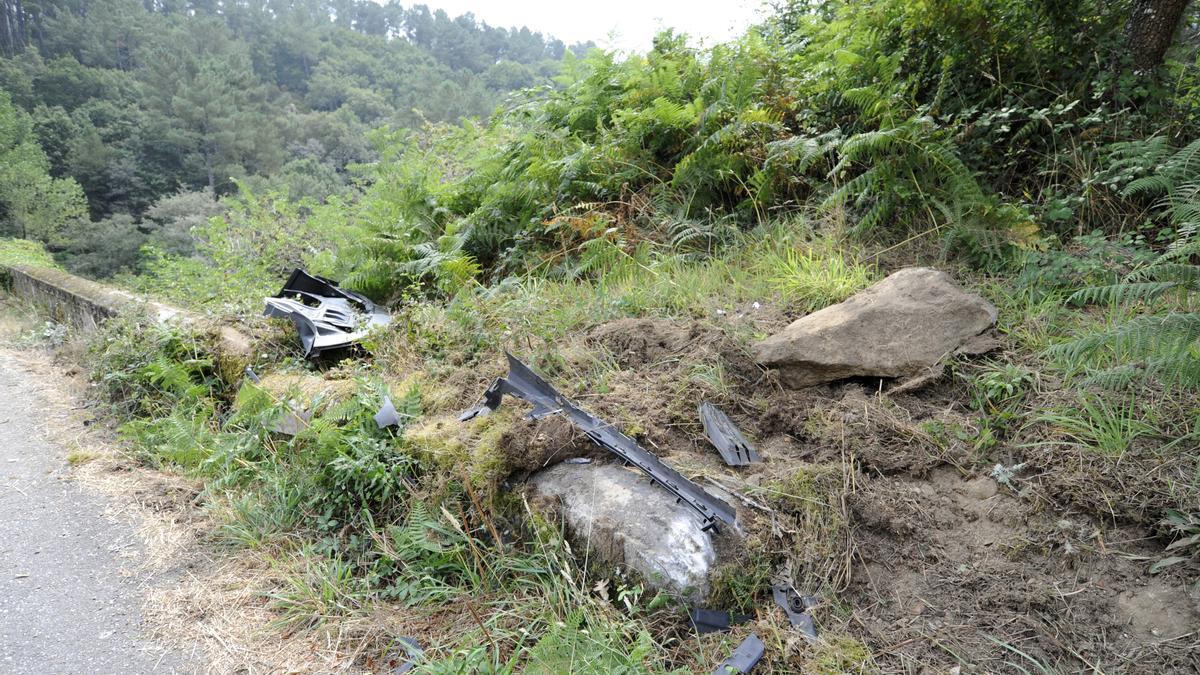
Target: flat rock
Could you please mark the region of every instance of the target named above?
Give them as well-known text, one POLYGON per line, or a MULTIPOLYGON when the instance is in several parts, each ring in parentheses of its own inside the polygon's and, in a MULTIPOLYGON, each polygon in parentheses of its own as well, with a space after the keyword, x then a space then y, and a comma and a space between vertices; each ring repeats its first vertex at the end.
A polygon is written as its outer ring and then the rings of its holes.
POLYGON ((636 471, 613 464, 570 464, 564 463, 539 472, 529 480, 537 503, 550 502, 565 522, 573 542, 595 556, 614 565, 622 565, 639 573, 651 587, 669 592, 694 603, 702 600, 709 592, 708 575, 716 560, 715 548, 709 534, 701 530, 699 518, 685 505, 676 502, 674 496, 636 471))
POLYGON ((959 287, 948 274, 933 269, 916 267, 903 269, 841 303, 830 306, 797 320, 780 332, 755 345, 753 351, 758 363, 778 370, 784 383, 791 387, 800 388, 851 377, 912 378, 938 365, 945 357, 962 349, 979 351, 979 336, 997 321, 997 309, 990 302, 959 287))

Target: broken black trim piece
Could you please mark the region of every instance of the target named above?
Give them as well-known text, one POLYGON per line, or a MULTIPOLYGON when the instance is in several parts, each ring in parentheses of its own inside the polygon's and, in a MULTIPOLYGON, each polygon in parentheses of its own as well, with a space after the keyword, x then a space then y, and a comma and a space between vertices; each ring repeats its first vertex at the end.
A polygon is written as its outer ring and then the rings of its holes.
POLYGON ((785 612, 791 626, 799 631, 811 640, 815 640, 817 636, 815 620, 810 611, 817 603, 816 598, 809 596, 800 596, 792 587, 782 584, 776 584, 771 587, 774 600, 785 612))
POLYGON ((708 439, 712 445, 716 448, 728 466, 740 466, 763 461, 758 453, 726 414, 710 402, 704 401, 699 407, 699 414, 708 439))
POLYGON ((527 414, 527 419, 539 419, 562 412, 577 427, 595 443, 609 450, 625 462, 639 468, 655 482, 671 492, 697 512, 702 519, 704 532, 715 527, 718 520, 733 526, 736 521, 736 512, 729 504, 711 495, 693 482, 662 462, 657 456, 641 447, 632 439, 616 430, 612 425, 579 408, 547 383, 527 366, 506 351, 509 367, 509 375, 497 379, 487 390, 480 405, 463 413, 459 419, 463 421, 495 411, 501 404, 504 393, 533 404, 533 410, 527 414))
POLYGON ((400 675, 410 672, 417 666, 418 662, 424 655, 423 651, 418 641, 412 637, 404 636, 399 638, 400 644, 404 646, 409 658, 406 662, 399 664, 393 671, 393 675, 400 675))
POLYGON ((716 610, 700 608, 690 610, 688 615, 691 622, 699 635, 730 630, 733 625, 744 623, 752 618, 750 615, 733 615, 725 610, 716 610))
POLYGON ((298 330, 305 357, 315 358, 325 351, 347 347, 361 339, 372 328, 390 323, 392 316, 364 296, 338 287, 335 282, 309 274, 297 267, 278 294, 265 299, 264 315, 292 320, 298 330))
POLYGON ((765 654, 765 645, 756 634, 751 633, 734 651, 727 659, 717 666, 712 675, 746 674, 752 671, 765 654))

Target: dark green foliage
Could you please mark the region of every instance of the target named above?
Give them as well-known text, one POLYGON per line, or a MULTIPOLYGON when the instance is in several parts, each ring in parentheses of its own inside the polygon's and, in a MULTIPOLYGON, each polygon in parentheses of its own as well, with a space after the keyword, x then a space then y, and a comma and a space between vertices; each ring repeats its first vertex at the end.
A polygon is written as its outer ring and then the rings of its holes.
POLYGON ((0 89, 0 236, 33 240, 50 245, 60 245, 69 239, 70 231, 84 221, 85 207, 79 185, 72 179, 54 177, 51 173, 51 161, 38 142, 35 121, 25 112, 13 105, 8 94, 0 89))
MULTIPOLYGON (((419 244, 460 251, 496 277, 532 269, 569 276, 582 268, 573 262, 601 239, 630 251, 643 242, 711 251, 716 241, 806 204, 817 204, 833 224, 855 235, 896 242, 935 236, 945 252, 993 270, 1012 264, 1039 247, 1042 233, 1068 238, 1112 224, 1138 208, 1122 190, 1126 181, 1145 175, 1158 160, 1143 155, 1140 167, 1105 161, 1122 153, 1122 142, 1164 125, 1174 134, 1195 133, 1173 115, 1187 100, 1122 109, 1129 100, 1148 101, 1131 83, 1113 83, 1109 53, 1122 39, 1126 17, 1109 3, 1078 0, 1065 12, 1053 3, 1020 4, 999 0, 965 3, 874 0, 821 3, 819 12, 802 2, 737 41, 700 52, 669 31, 659 36, 649 54, 626 57, 597 53, 567 69, 561 89, 515 105, 483 126, 429 126, 420 133, 379 136, 381 159, 366 175, 369 184, 347 217, 367 230, 361 250, 346 263, 364 289, 395 290, 421 280, 407 270, 419 244)), ((1187 70, 1188 65, 1170 60, 1167 68, 1187 70)))
POLYGON ((1126 193, 1162 195, 1156 207, 1171 225, 1177 238, 1167 250, 1150 263, 1137 267, 1117 282, 1081 289, 1070 298, 1073 302, 1110 304, 1139 310, 1138 314, 1106 330, 1083 336, 1055 348, 1056 353, 1072 361, 1097 366, 1091 377, 1107 385, 1126 385, 1134 381, 1154 379, 1173 386, 1200 387, 1200 313, 1196 310, 1200 294, 1200 240, 1197 231, 1200 226, 1200 159, 1200 140, 1162 159, 1155 174, 1134 180, 1126 189, 1126 193))
MULTIPOLYGON (((513 89, 550 82, 566 52, 562 43, 525 29, 504 29, 425 8, 352 0, 333 6, 326 3, 145 3, 129 0, 89 3, 55 0, 48 2, 5 3, 0 18, 0 85, 31 118, 26 136, 43 149, 52 178, 73 177, 86 195, 93 226, 60 209, 55 216, 61 234, 36 223, 8 229, 0 216, 0 234, 33 237, 52 244, 71 268, 90 275, 108 276, 135 266, 137 249, 158 225, 144 221, 149 207, 174 193, 206 190, 218 197, 236 191, 236 181, 300 198, 322 200, 347 189, 351 165, 376 159, 365 133, 378 126, 404 127, 428 120, 451 121, 490 113, 513 89), (117 228, 127 252, 109 264, 104 243, 117 228), (34 34, 12 32, 14 25, 37 27, 34 34)), ((190 244, 174 235, 165 250, 187 254, 190 244)), ((40 189, 45 202, 55 206, 71 195, 40 189)), ((0 198, 20 199, 20 191, 0 185, 0 198)), ((38 220, 22 212, 21 221, 38 220)))

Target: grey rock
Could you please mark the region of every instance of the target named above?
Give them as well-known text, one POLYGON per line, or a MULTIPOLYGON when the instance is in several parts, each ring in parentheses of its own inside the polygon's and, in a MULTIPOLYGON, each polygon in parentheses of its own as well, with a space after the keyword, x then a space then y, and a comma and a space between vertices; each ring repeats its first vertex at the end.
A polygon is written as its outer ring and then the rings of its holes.
POLYGON ((948 274, 928 268, 905 268, 839 304, 830 306, 797 320, 780 332, 755 345, 753 351, 758 363, 778 370, 783 382, 790 387, 799 388, 856 376, 895 378, 915 377, 935 366, 947 356, 963 348, 976 353, 981 347, 979 336, 997 321, 997 309, 990 302, 957 286, 948 274))
POLYGON ((623 565, 639 573, 650 587, 667 591, 692 602, 701 601, 710 591, 708 575, 716 560, 716 553, 709 533, 702 531, 699 518, 685 505, 676 502, 675 497, 634 470, 611 464, 567 464, 563 463, 540 472, 530 479, 536 503, 552 503, 565 522, 573 541, 593 555, 614 565, 623 565))

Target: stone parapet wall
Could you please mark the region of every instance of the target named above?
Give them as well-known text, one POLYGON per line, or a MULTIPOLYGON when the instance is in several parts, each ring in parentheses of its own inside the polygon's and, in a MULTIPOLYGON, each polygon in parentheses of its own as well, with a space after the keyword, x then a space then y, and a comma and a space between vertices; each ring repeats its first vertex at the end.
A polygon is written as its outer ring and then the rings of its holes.
POLYGON ((213 326, 212 322, 175 307, 148 300, 128 291, 115 288, 56 269, 26 265, 0 265, 0 283, 15 296, 36 306, 55 322, 86 331, 96 330, 104 321, 126 312, 140 312, 163 322, 177 322, 201 328, 213 336, 222 377, 229 379, 241 377, 241 372, 252 355, 251 342, 243 333, 229 326, 213 326))

